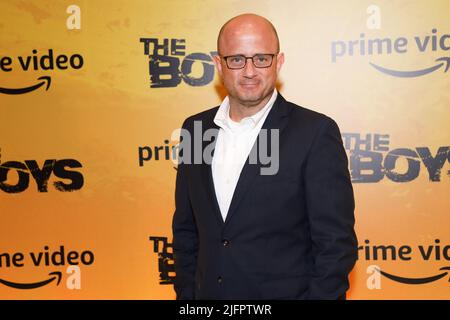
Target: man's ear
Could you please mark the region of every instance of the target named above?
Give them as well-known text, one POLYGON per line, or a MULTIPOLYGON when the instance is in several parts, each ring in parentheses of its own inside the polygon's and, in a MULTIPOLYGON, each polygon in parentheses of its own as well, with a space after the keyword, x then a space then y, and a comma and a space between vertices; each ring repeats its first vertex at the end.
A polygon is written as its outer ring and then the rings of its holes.
POLYGON ((285 59, 284 54, 283 52, 282 52, 278 54, 277 61, 277 73, 279 73, 283 64, 284 64, 285 59))
POLYGON ((222 67, 221 60, 222 60, 220 56, 218 54, 213 56, 213 61, 216 67, 220 77, 222 77, 222 67))

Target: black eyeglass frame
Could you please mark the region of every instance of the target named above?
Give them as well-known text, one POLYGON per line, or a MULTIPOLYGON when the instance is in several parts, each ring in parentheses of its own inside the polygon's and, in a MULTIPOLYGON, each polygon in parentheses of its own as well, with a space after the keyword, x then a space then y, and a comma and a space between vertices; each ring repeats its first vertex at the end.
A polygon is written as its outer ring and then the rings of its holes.
POLYGON ((248 59, 251 59, 253 64, 255 68, 268 68, 272 66, 273 62, 275 56, 278 56, 279 53, 273 54, 263 53, 259 53, 252 56, 238 55, 220 56, 221 58, 225 60, 227 67, 228 68, 232 70, 237 70, 245 68, 248 59), (267 66, 262 67, 256 66, 254 59, 256 57, 262 55, 269 56, 271 57, 271 61, 269 65, 267 66), (243 57, 245 60, 245 62, 243 66, 238 68, 233 68, 229 66, 228 62, 228 58, 232 58, 230 57, 243 57))

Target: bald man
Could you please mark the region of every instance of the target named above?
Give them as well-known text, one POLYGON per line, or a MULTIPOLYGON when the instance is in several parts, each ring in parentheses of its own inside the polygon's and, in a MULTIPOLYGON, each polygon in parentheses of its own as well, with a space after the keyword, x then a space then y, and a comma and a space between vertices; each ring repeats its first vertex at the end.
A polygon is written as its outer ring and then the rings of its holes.
POLYGON ((213 58, 228 95, 219 106, 190 117, 183 123, 175 196, 176 207, 173 219, 173 246, 176 272, 175 289, 178 299, 344 299, 349 286, 348 276, 354 265, 357 255, 357 241, 354 229, 354 200, 347 159, 337 124, 329 117, 286 101, 275 88, 276 79, 284 62, 275 28, 266 18, 252 14, 244 14, 230 19, 220 30, 217 43, 218 55, 213 58), (202 141, 198 148, 193 141, 202 141))

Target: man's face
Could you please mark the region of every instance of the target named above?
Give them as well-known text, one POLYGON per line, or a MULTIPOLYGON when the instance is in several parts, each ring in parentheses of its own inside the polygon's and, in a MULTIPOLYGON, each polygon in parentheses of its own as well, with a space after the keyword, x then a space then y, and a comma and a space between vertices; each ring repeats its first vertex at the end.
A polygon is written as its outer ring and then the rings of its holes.
POLYGON ((219 52, 222 57, 233 55, 243 55, 248 57, 252 57, 256 54, 275 54, 271 66, 266 68, 259 68, 255 67, 251 59, 248 59, 244 68, 240 69, 229 69, 224 59, 217 55, 214 60, 219 73, 227 90, 231 102, 236 102, 241 105, 250 107, 260 105, 268 97, 270 97, 274 89, 278 73, 284 61, 284 55, 281 53, 277 55, 278 45, 276 37, 272 29, 267 25, 256 23, 243 25, 235 24, 227 26, 222 35, 219 44, 219 52))

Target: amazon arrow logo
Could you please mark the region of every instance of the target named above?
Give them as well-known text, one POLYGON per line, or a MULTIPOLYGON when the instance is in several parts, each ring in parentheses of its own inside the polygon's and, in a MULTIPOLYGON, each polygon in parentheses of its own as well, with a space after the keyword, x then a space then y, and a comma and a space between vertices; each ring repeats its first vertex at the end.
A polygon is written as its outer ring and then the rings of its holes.
POLYGON ((47 76, 43 76, 36 79, 39 80, 43 80, 38 83, 34 85, 28 87, 20 88, 6 88, 0 87, 0 93, 14 95, 23 94, 36 90, 42 86, 47 82, 46 89, 47 92, 49 88, 51 83, 51 77, 47 76))
POLYGON ((377 70, 383 73, 391 76, 398 77, 409 78, 422 76, 428 74, 437 70, 444 66, 444 73, 446 73, 450 66, 450 57, 442 57, 435 60, 435 61, 440 63, 428 68, 419 70, 407 71, 402 71, 385 68, 369 62, 369 64, 377 70))
POLYGON ((52 282, 56 279, 57 279, 56 286, 58 286, 60 282, 62 276, 61 272, 53 272, 49 273, 50 278, 43 281, 32 283, 18 283, 9 281, 2 279, 0 279, 0 283, 1 283, 9 287, 17 289, 33 289, 37 288, 42 287, 52 282))
MULTIPOLYGON (((434 276, 421 278, 410 278, 402 277, 390 274, 386 272, 382 271, 378 268, 374 269, 377 271, 387 278, 400 283, 407 284, 415 285, 420 284, 424 284, 436 281, 441 279, 448 275, 449 271, 443 272, 434 276)), ((438 270, 450 270, 450 267, 443 267, 438 270)), ((448 281, 450 282, 450 277, 448 281)))

